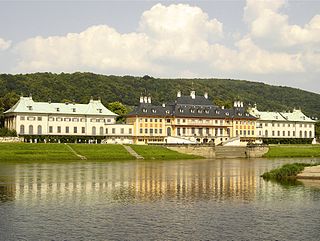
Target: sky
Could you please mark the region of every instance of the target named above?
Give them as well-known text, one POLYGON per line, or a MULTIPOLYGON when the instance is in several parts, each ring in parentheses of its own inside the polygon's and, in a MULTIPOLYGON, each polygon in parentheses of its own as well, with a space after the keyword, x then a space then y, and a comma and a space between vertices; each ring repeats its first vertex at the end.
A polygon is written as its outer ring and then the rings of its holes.
POLYGON ((260 0, 208 1, 102 1, 49 0, 35 1, 8 1, 0 0, 0 73, 65 72, 91 72, 109 75, 128 75, 141 76, 146 75, 165 78, 214 78, 241 79, 264 82, 268 84, 295 87, 320 94, 319 74, 320 70, 320 1, 260 0))

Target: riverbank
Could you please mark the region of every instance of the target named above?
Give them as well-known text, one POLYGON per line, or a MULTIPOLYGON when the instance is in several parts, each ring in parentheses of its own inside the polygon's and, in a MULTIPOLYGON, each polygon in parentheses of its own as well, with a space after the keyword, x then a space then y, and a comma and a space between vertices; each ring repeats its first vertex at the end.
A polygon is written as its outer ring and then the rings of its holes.
MULTIPOLYGON (((129 153, 122 145, 114 145, 110 144, 106 145, 84 144, 60 144, 26 143, 0 143, 0 162, 11 161, 23 162, 34 161, 108 161, 135 160, 136 158, 129 153)), ((144 146, 130 145, 134 150, 146 160, 175 160, 196 159, 203 158, 195 155, 189 155, 176 152, 160 146, 144 146)))
POLYGON ((315 166, 305 167, 303 171, 297 175, 297 179, 307 179, 320 180, 320 165, 315 166))
POLYGON ((320 157, 320 145, 270 145, 269 147, 269 151, 263 156, 269 158, 280 157, 320 157))

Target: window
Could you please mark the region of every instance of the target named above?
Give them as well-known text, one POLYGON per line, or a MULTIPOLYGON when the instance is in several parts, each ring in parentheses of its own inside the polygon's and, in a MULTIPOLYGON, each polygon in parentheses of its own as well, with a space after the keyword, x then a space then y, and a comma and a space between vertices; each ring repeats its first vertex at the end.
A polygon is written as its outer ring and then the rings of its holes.
POLYGON ((196 134, 195 133, 195 129, 194 126, 191 130, 192 135, 196 134))
POLYGON ((276 135, 275 134, 275 131, 272 131, 272 136, 276 135))
POLYGON ((209 128, 206 128, 206 134, 209 135, 209 128))
POLYGON ((293 136, 295 136, 295 131, 293 131, 293 136))
POLYGON ((307 131, 305 131, 304 136, 306 139, 307 137, 307 131))
POLYGON ((146 135, 148 133, 148 129, 146 127, 145 132, 146 135))
POLYGON ((111 119, 107 119, 107 122, 110 123, 111 121, 111 119))
POLYGON ((38 122, 39 121, 42 121, 42 117, 37 117, 38 122))
POLYGON ((159 134, 162 134, 162 129, 159 129, 159 134))
POLYGON ((20 125, 20 134, 24 134, 25 133, 25 129, 24 125, 20 125))
POLYGON ((83 134, 84 132, 85 134, 85 127, 80 128, 83 130, 81 130, 83 134))
POLYGON ((96 135, 96 127, 92 127, 92 135, 96 135))
POLYGON ((254 135, 254 130, 252 130, 252 135, 254 135))
POLYGON ((20 116, 20 120, 25 120, 25 117, 24 116, 20 116))
POLYGON ((153 119, 150 119, 150 122, 153 122, 153 119))
POLYGON ((278 130, 277 135, 280 136, 280 131, 279 132, 278 130))
POLYGON ((265 130, 265 137, 268 137, 268 130, 265 130))
POLYGON ((49 126, 49 133, 53 133, 53 126, 49 126))
POLYGON ((85 118, 81 118, 80 121, 82 122, 86 122, 86 119, 85 118))
POLYGON ((124 134, 124 128, 121 128, 121 134, 124 134))
POLYGON ((313 138, 312 131, 309 131, 309 138, 313 138))
POLYGON ((156 135, 158 133, 158 129, 157 129, 154 130, 156 135))
POLYGON ((177 135, 180 136, 181 136, 181 129, 179 128, 177 128, 177 135))
POLYGON ((33 126, 31 125, 29 125, 29 134, 32 135, 33 135, 33 126))
POLYGON ((69 133, 69 128, 68 125, 65 129, 65 133, 69 133))
POLYGON ((266 128, 268 125, 268 123, 265 123, 266 128))
POLYGON ((285 131, 283 131, 283 136, 285 136, 285 131))
POLYGON ((140 134, 144 133, 143 132, 143 129, 141 127, 140 129, 140 134))
POLYGON ((58 121, 62 121, 62 118, 61 117, 57 117, 56 120, 58 121))
POLYGON ((48 120, 50 121, 54 121, 54 118, 53 117, 49 117, 48 120))
POLYGON ((72 128, 74 129, 73 132, 76 133, 77 133, 77 127, 72 128))
POLYGON ((114 128, 112 128, 112 134, 115 134, 116 133, 116 129, 114 128))
POLYGON ((61 126, 58 126, 57 129, 57 133, 61 133, 61 126))
POLYGON ((35 117, 27 117, 27 120, 32 121, 36 120, 35 119, 35 117))
POLYGON ((158 119, 153 120, 156 122, 158 122, 158 119))
POLYGON ((162 122, 162 119, 160 119, 159 122, 162 122))
POLYGON ((244 132, 244 136, 246 136, 246 130, 242 131, 244 132))
POLYGON ((288 131, 288 136, 290 136, 290 131, 288 131))
POLYGON ((73 118, 72 121, 75 122, 79 122, 79 119, 77 118, 73 118))
POLYGON ((37 133, 38 135, 42 135, 42 126, 40 125, 38 125, 37 129, 37 133))
POLYGON ((166 122, 169 123, 170 123, 170 119, 167 119, 166 122))
POLYGON ((145 122, 148 122, 148 119, 145 119, 145 122))
POLYGON ((203 129, 201 128, 199 128, 198 133, 199 131, 199 135, 202 135, 203 133, 203 129))
POLYGON ((236 136, 238 136, 239 132, 238 134, 238 130, 236 130, 236 136))
POLYGON ((149 129, 149 132, 152 136, 153 132, 153 129, 149 129))
POLYGON ((72 108, 72 111, 75 112, 76 112, 76 108, 72 108))

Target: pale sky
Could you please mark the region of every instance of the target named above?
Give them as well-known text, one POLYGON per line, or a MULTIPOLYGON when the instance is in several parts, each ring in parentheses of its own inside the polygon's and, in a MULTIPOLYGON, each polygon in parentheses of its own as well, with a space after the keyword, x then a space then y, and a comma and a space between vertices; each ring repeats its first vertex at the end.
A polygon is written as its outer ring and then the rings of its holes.
POLYGON ((319 75, 320 71, 320 1, 251 0, 227 1, 77 1, 26 1, 0 1, 0 73, 61 72, 70 72, 81 71, 99 73, 109 75, 129 75, 142 76, 146 74, 156 77, 192 78, 209 77, 244 79, 263 82, 274 85, 284 85, 320 93, 319 75))

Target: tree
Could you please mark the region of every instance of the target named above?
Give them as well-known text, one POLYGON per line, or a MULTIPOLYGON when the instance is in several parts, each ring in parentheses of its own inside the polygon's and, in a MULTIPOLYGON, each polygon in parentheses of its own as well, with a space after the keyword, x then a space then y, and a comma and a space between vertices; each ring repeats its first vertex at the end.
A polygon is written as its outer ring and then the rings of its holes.
POLYGON ((320 139, 320 121, 318 121, 315 125, 315 135, 317 139, 320 139))
POLYGON ((111 111, 119 115, 116 120, 117 120, 118 123, 120 123, 124 122, 124 115, 126 115, 129 111, 129 109, 124 105, 120 102, 118 101, 114 101, 116 102, 112 102, 107 105, 107 108, 111 111))

